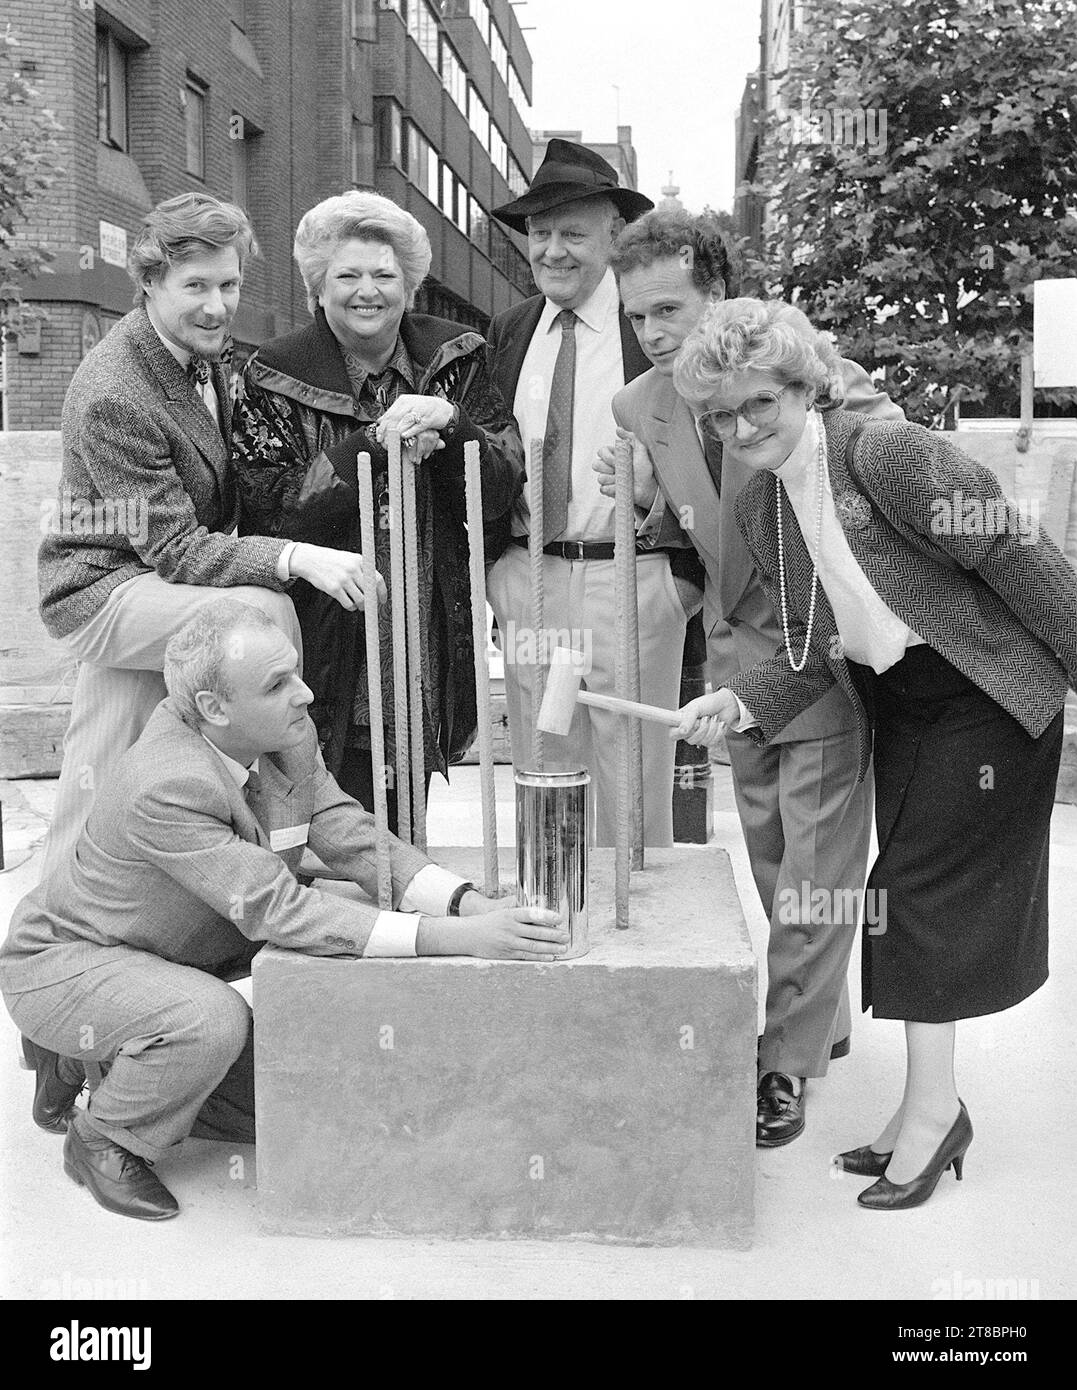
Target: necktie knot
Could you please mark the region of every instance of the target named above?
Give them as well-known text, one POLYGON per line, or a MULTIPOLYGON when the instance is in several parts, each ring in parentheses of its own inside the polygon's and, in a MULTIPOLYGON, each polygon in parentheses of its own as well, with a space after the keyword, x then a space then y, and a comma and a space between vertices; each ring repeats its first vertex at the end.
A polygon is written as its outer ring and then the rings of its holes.
POLYGON ((563 335, 574 332, 577 320, 577 316, 574 311, 575 310, 567 309, 560 312, 558 316, 563 335))
POLYGON ((188 378, 193 383, 204 385, 211 380, 211 368, 208 359, 192 356, 189 361, 186 369, 188 378))

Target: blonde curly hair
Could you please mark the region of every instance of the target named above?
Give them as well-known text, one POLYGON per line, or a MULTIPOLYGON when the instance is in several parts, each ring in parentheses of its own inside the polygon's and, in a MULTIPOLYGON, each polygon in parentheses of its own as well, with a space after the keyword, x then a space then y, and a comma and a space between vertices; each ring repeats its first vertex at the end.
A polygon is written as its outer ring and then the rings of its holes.
POLYGON ((784 301, 737 298, 713 303, 683 345, 674 369, 674 384, 679 394, 692 404, 700 404, 730 384, 732 378, 750 369, 769 373, 785 384, 798 383, 814 389, 818 397, 830 404, 840 402, 843 395, 841 359, 827 335, 816 330, 802 311, 784 301))

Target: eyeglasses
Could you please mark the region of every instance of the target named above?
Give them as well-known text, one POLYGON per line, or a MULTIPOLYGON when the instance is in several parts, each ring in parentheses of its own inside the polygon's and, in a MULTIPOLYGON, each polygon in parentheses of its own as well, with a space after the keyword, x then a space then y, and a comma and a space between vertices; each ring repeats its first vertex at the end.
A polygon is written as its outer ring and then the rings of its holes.
POLYGON ((744 401, 734 410, 712 410, 702 413, 698 418, 698 426, 704 434, 718 441, 725 441, 733 437, 736 431, 738 417, 742 417, 751 426, 758 427, 771 423, 779 417, 781 406, 781 398, 795 383, 789 383, 778 392, 764 391, 754 394, 744 401))

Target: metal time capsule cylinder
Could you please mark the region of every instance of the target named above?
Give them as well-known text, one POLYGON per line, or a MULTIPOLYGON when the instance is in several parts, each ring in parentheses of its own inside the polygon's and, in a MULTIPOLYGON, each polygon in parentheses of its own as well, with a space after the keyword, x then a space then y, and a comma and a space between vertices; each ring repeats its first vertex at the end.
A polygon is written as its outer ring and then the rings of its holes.
POLYGON ((517 892, 519 905, 547 908, 561 913, 570 931, 570 943, 563 960, 584 956, 589 949, 587 888, 590 775, 586 770, 563 772, 534 772, 521 769, 515 773, 516 801, 517 892))

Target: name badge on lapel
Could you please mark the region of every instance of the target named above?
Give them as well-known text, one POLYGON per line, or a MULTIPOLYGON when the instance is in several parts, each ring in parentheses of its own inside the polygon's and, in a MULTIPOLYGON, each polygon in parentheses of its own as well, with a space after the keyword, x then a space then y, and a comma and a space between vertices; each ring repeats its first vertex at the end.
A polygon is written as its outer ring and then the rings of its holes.
POLYGON ((276 852, 302 846, 307 843, 310 821, 306 823, 290 827, 283 827, 271 830, 270 835, 270 848, 276 852))

